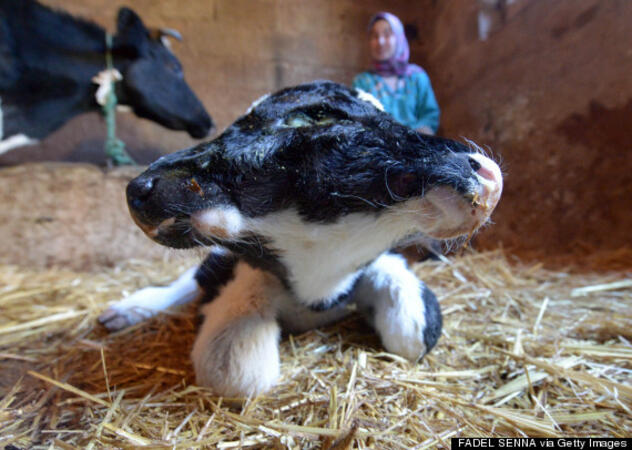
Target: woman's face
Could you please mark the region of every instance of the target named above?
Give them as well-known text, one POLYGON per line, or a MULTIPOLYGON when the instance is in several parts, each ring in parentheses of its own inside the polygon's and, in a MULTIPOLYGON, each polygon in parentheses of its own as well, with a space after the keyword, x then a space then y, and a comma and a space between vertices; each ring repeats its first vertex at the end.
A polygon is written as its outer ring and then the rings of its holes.
POLYGON ((369 37, 369 42, 371 57, 377 61, 385 61, 389 59, 394 55, 396 48, 396 37, 387 21, 385 20, 377 20, 372 26, 369 37))

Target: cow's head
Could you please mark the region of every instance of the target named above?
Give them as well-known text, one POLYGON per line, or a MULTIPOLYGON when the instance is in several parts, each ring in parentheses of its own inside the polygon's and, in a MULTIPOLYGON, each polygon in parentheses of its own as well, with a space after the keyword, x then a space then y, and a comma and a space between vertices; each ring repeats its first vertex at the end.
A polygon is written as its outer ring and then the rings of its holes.
POLYGON ((251 234, 271 243, 279 253, 291 239, 337 239, 342 234, 367 246, 382 239, 387 248, 399 239, 417 232, 438 238, 450 238, 471 233, 488 219, 499 199, 502 188, 502 177, 497 165, 472 147, 443 138, 422 135, 399 123, 367 101, 363 101, 359 92, 331 82, 316 82, 283 90, 265 98, 215 140, 161 158, 128 185, 127 193, 130 210, 137 223, 156 241, 169 246, 185 247, 207 242, 245 239, 251 234))
POLYGON ((119 56, 117 65, 123 76, 120 95, 121 102, 132 107, 136 115, 152 120, 168 128, 176 130, 186 130, 193 138, 201 138, 206 136, 212 128, 212 120, 201 103, 184 80, 181 64, 165 44, 165 40, 159 34, 150 33, 136 13, 128 8, 121 8, 118 15, 117 32, 114 42, 115 55, 119 56))

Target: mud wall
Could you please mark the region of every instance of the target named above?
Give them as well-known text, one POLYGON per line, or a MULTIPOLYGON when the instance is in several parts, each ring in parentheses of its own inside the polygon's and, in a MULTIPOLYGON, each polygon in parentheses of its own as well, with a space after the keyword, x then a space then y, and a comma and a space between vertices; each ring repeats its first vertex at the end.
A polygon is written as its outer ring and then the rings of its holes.
POLYGON ((0 253, 0 264, 15 264, 39 268, 57 266, 81 270, 96 270, 100 267, 111 266, 128 259, 157 259, 177 257, 178 252, 155 244, 133 223, 127 210, 125 198, 125 184, 139 172, 141 168, 127 168, 105 171, 91 164, 45 163, 29 163, 0 169, 0 196, 2 207, 0 211, 0 234, 2 242, 0 253))
POLYGON ((581 247, 616 248, 629 244, 632 225, 632 62, 632 3, 624 0, 563 0, 552 2, 541 0, 519 0, 500 2, 459 0, 451 2, 436 2, 425 28, 429 37, 423 48, 443 112, 441 133, 451 137, 465 136, 494 151, 501 158, 506 175, 505 193, 494 219, 496 224, 479 237, 479 243, 490 247, 502 241, 505 246, 550 252, 572 251, 581 247), (488 11, 493 23, 486 41, 479 39, 478 17, 481 10, 488 11))

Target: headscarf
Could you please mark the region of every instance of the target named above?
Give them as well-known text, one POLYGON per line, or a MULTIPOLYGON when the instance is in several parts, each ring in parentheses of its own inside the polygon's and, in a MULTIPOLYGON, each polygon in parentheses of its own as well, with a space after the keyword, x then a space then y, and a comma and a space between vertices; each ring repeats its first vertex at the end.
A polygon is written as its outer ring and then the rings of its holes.
POLYGON ((409 45, 405 35, 403 25, 399 18, 392 14, 387 12, 379 12, 371 18, 368 27, 369 32, 377 20, 385 20, 389 25, 396 38, 395 52, 391 58, 385 61, 373 61, 371 70, 376 73, 382 76, 407 76, 413 73, 424 71, 418 65, 408 63, 409 57, 409 45))

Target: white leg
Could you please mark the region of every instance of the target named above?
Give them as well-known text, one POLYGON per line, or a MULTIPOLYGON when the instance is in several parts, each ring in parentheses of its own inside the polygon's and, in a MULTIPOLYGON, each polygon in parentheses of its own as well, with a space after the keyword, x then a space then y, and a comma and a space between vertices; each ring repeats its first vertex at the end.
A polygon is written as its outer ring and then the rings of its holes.
POLYGON ((234 279, 222 288, 218 296, 212 301, 204 305, 201 310, 205 317, 192 351, 192 358, 195 369, 197 383, 212 388, 216 394, 231 397, 253 396, 268 390, 275 384, 279 374, 279 357, 278 344, 280 329, 275 319, 276 299, 287 294, 285 290, 277 278, 241 262, 236 265, 234 279))
POLYGON ((278 316, 279 322, 284 332, 298 334, 319 327, 334 323, 348 316, 352 311, 345 305, 334 307, 330 309, 322 311, 314 311, 307 307, 301 304, 288 293, 280 299, 277 304, 278 316))
POLYGON ((145 320, 170 307, 195 300, 202 292, 194 277, 197 270, 197 266, 188 270, 175 281, 168 286, 162 287, 148 287, 138 291, 109 307, 104 313, 99 316, 99 321, 110 330, 118 330, 145 320))
POLYGON ((354 293, 354 297, 359 309, 380 335, 383 345, 388 351, 402 356, 413 361, 417 361, 434 346, 440 334, 441 326, 441 315, 436 298, 408 268, 402 255, 383 254, 367 268, 354 293))

